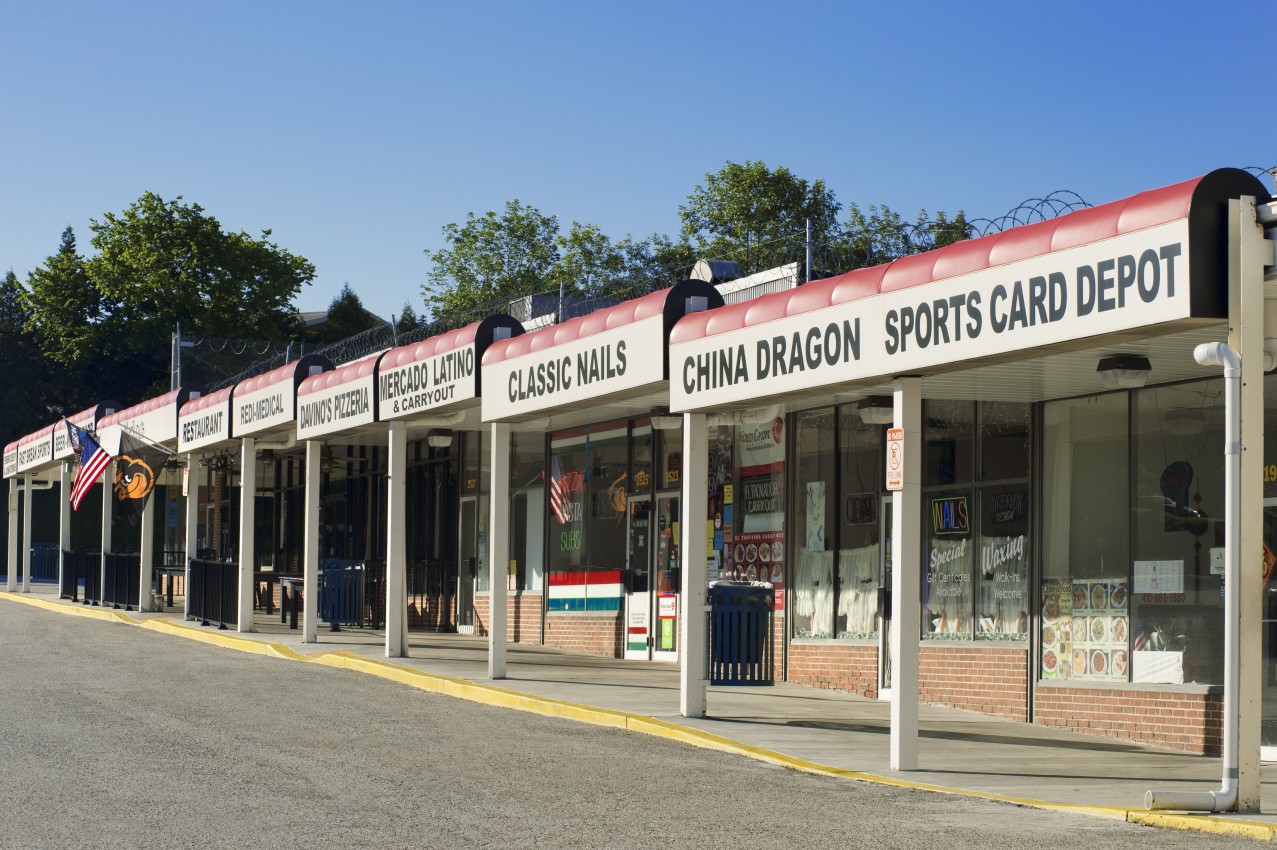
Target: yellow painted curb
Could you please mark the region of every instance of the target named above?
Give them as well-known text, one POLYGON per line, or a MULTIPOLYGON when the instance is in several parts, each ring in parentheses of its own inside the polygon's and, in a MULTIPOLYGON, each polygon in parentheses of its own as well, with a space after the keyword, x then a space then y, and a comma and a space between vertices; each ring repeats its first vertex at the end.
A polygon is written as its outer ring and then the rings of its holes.
POLYGON ((476 703, 625 730, 754 759, 806 773, 906 789, 965 796, 1053 811, 1120 819, 1142 825, 1269 841, 1277 840, 1277 824, 1208 815, 1156 812, 1113 807, 1066 804, 930 784, 829 766, 731 740, 709 732, 647 716, 577 704, 441 675, 340 650, 303 655, 287 646, 233 633, 225 633, 186 625, 167 618, 133 618, 120 611, 71 605, 16 593, 0 592, 0 598, 56 612, 139 626, 154 631, 245 652, 364 673, 427 692, 462 699, 476 703))
POLYGON ((1195 831, 1222 836, 1242 837, 1264 841, 1272 841, 1277 833, 1277 824, 1205 815, 1130 810, 1127 814, 1128 822, 1151 826, 1195 831))
POLYGON ((141 627, 209 644, 239 651, 297 661, 306 661, 311 660, 283 644, 267 642, 234 634, 194 627, 165 618, 157 618, 135 622, 141 627))
POLYGON ((45 599, 15 592, 11 593, 6 591, 0 593, 0 598, 59 613, 121 623, 136 624, 136 620, 121 611, 101 607, 83 606, 54 602, 45 599))

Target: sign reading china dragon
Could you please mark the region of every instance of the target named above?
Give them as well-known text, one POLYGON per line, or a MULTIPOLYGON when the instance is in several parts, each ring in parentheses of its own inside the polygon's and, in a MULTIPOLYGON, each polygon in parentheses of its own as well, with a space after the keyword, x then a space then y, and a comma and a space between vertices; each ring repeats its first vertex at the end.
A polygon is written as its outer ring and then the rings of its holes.
POLYGON ((921 372, 931 368, 1194 317, 1189 281, 1189 221, 1183 219, 1015 262, 684 341, 671 340, 671 410, 710 410, 721 405, 839 384, 921 372))

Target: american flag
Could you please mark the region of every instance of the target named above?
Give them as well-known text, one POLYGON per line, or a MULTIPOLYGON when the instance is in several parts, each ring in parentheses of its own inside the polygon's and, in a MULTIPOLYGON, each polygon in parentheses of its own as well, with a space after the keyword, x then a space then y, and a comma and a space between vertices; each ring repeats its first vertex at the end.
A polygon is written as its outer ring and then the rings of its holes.
POLYGON ((84 430, 77 427, 66 421, 70 441, 73 448, 78 448, 80 467, 73 483, 70 500, 74 509, 78 508, 83 499, 100 478, 103 472, 112 461, 111 456, 84 430))
POLYGON ((566 484, 563 479, 561 458, 553 455, 551 463, 550 500, 552 510, 561 525, 566 524, 571 521, 571 505, 566 484))

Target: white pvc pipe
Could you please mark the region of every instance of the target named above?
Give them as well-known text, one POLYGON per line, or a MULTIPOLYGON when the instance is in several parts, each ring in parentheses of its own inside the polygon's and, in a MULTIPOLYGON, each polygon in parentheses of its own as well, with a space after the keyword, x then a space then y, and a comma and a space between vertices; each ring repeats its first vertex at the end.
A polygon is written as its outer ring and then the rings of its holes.
POLYGON ((1225 594, 1224 617, 1224 674, 1222 756, 1222 782, 1220 790, 1207 792, 1147 791, 1145 797, 1146 808, 1152 810, 1175 810, 1219 812, 1232 810, 1237 804, 1239 777, 1239 652, 1240 556, 1241 416, 1241 361, 1236 351, 1225 343, 1204 343, 1196 347, 1194 356, 1198 364, 1222 366, 1225 380, 1225 594))

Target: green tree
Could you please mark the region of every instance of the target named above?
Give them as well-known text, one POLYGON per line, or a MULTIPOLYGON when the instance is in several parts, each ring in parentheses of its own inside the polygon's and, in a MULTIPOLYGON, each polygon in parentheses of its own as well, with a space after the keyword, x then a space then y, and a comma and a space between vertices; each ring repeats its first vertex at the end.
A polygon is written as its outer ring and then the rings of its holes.
POLYGON ((290 305, 300 288, 314 279, 314 265, 268 241, 269 229, 256 238, 242 231, 228 232, 198 205, 166 200, 149 191, 125 211, 90 222, 97 255, 82 259, 65 233, 61 249, 31 276, 30 325, 40 329, 42 345, 70 369, 94 367, 99 375, 110 373, 118 377, 119 385, 99 388, 125 403, 167 387, 171 334, 180 323, 184 335, 284 339, 295 323, 290 305), (130 368, 98 369, 103 361, 130 368))
POLYGON ((413 309, 410 303, 406 301, 399 315, 394 321, 396 332, 398 334, 404 334, 416 330, 422 326, 422 318, 413 309))
POLYGON ((632 270, 632 264, 637 252, 642 248, 628 236, 616 244, 595 224, 584 224, 574 221, 568 233, 559 235, 557 242, 560 256, 553 270, 552 283, 556 286, 562 281, 565 293, 591 297, 605 296, 620 281, 624 280, 632 270))
POLYGON ((0 407, 5 413, 0 419, 0 447, 17 438, 47 424, 50 414, 44 399, 48 388, 45 379, 56 370, 41 362, 37 338, 30 328, 25 289, 11 268, 0 281, 0 372, 8 378, 0 383, 0 407))
POLYGON ((326 321, 316 327, 309 337, 314 341, 320 343, 330 343, 345 339, 372 328, 386 325, 385 320, 368 311, 357 294, 345 283, 338 295, 333 298, 328 307, 326 321))
POLYGON ((426 251, 431 267, 422 290, 427 312, 435 321, 458 322, 470 318, 479 310, 491 307, 502 301, 553 289, 552 274, 560 256, 557 241, 559 233, 558 219, 516 199, 507 202, 502 213, 489 211, 481 217, 469 212, 464 224, 450 223, 442 228, 446 246, 436 251, 426 251))
POLYGON ((736 260, 747 274, 789 260, 804 237, 806 225, 810 219, 813 241, 821 243, 839 231, 837 216, 842 206, 822 180, 809 181, 798 177, 783 166, 771 169, 763 161, 746 161, 743 165, 728 161, 717 173, 706 173, 704 183, 696 187, 679 209, 683 239, 692 245, 700 256, 736 260))
POLYGON ((911 223, 885 205, 871 205, 865 210, 851 202, 842 232, 825 243, 817 253, 815 277, 886 263, 907 255, 919 253, 969 238, 973 230, 962 211, 951 218, 941 210, 933 219, 922 209, 911 223))

